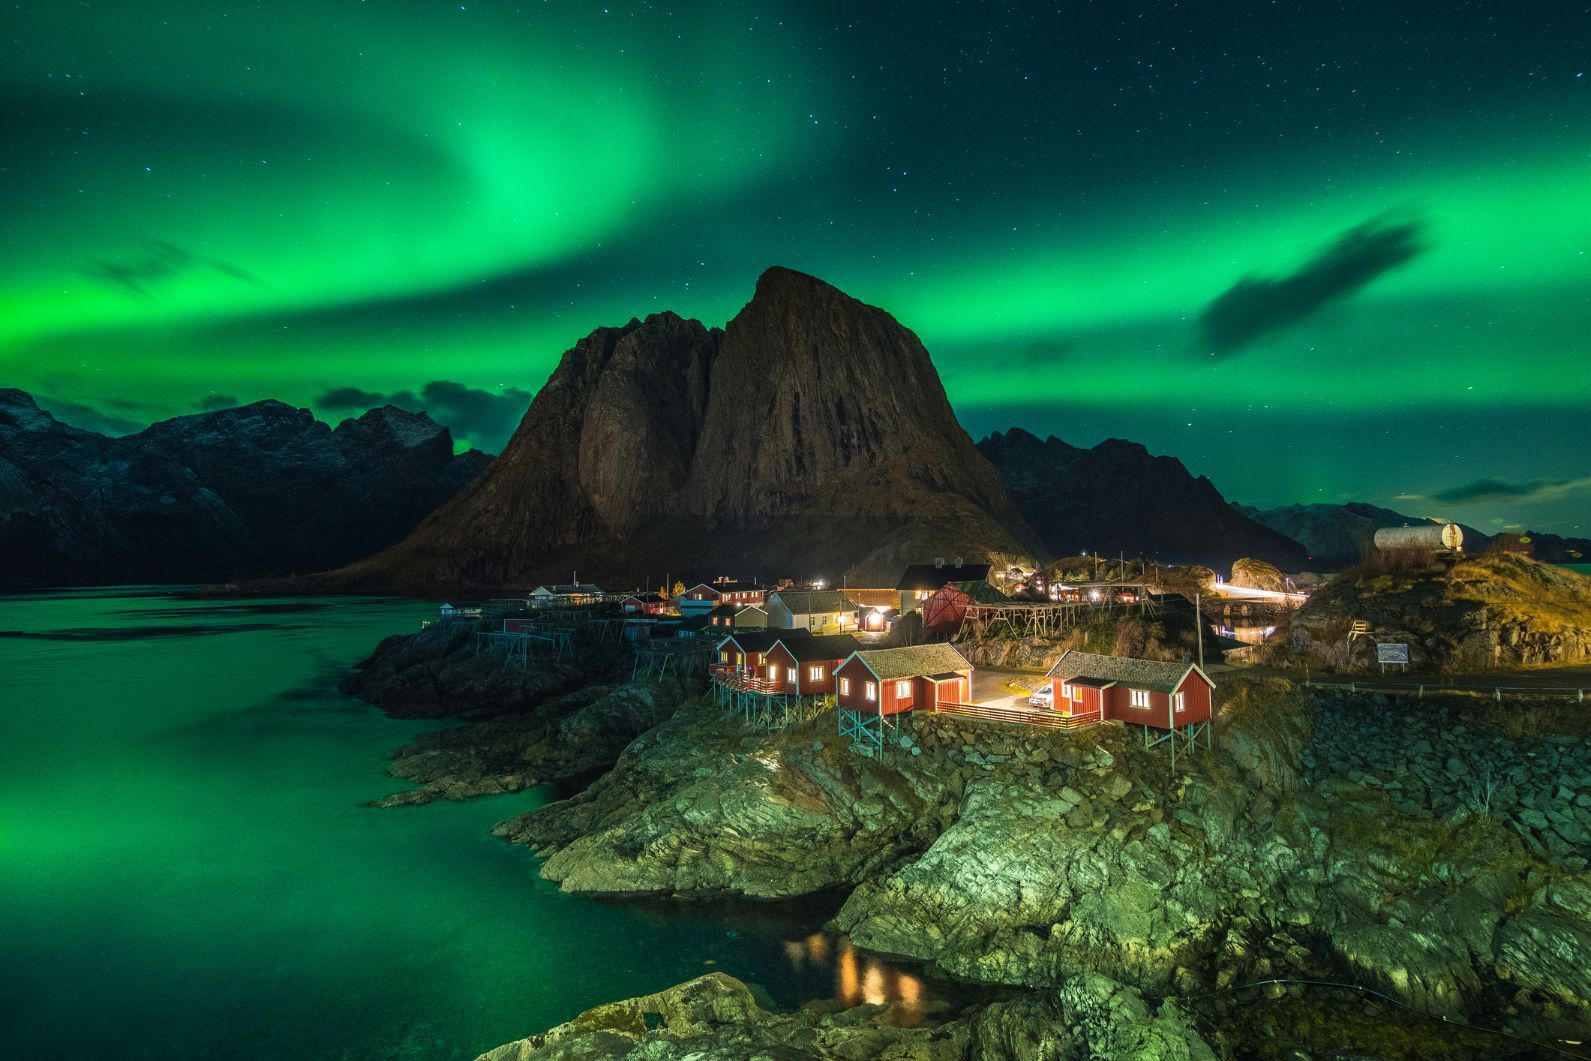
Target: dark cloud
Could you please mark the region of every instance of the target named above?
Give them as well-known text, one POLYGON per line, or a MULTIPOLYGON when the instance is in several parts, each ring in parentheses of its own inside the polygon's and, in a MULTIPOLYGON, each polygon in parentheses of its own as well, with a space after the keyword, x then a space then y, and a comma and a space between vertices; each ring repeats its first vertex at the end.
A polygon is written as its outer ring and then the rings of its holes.
POLYGON ((86 275, 108 285, 121 288, 141 298, 154 298, 154 290, 162 281, 181 274, 195 271, 212 270, 258 287, 261 283, 254 275, 237 265, 211 258, 196 256, 183 248, 165 241, 151 241, 138 251, 120 256, 114 261, 99 260, 82 267, 81 271, 86 275))
POLYGON ((1467 502, 1508 501, 1540 502, 1556 500, 1574 491, 1591 488, 1591 477, 1564 479, 1541 479, 1512 483, 1492 478, 1484 478, 1471 483, 1436 492, 1431 495, 1434 500, 1453 503, 1467 502))
POLYGON ((1211 354, 1229 354, 1239 351, 1265 335, 1296 325, 1331 304, 1349 298, 1379 277, 1411 261, 1424 250, 1425 223, 1417 220, 1395 223, 1376 218, 1348 230, 1293 273, 1278 279, 1245 277, 1208 304, 1198 321, 1202 339, 1211 354))
POLYGON ((222 409, 235 407, 241 404, 240 400, 235 396, 222 394, 211 394, 203 397, 196 403, 196 407, 203 411, 214 411, 222 409))
MULTIPOLYGON (((321 409, 337 412, 363 411, 386 404, 396 404, 389 395, 373 392, 350 386, 329 389, 315 400, 315 405, 321 409)), ((407 392, 399 392, 407 397, 412 405, 413 396, 407 392)))
POLYGON ((484 449, 499 452, 518 425, 534 395, 513 386, 494 392, 446 380, 434 380, 425 384, 418 393, 402 390, 385 394, 348 386, 327 390, 314 402, 318 408, 339 413, 361 412, 370 408, 390 404, 410 411, 425 412, 438 422, 450 428, 456 436, 484 449))
POLYGON ((142 430, 148 424, 122 418, 85 404, 64 399, 36 396, 35 400, 39 407, 63 422, 76 427, 113 436, 122 436, 142 430))

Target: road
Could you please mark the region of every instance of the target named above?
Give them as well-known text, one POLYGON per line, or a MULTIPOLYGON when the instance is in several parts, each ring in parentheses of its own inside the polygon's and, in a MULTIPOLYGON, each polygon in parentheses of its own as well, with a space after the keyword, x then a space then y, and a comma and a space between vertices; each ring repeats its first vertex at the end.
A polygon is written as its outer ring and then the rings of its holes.
POLYGON ((1493 671, 1458 675, 1442 674, 1394 673, 1360 675, 1310 674, 1263 665, 1243 668, 1214 665, 1206 669, 1215 677, 1221 673, 1242 673, 1250 675, 1282 677, 1295 682, 1309 680, 1318 685, 1353 685, 1357 688, 1403 689, 1423 685, 1428 689, 1442 688, 1469 691, 1489 692, 1499 688, 1505 690, 1571 691, 1584 690, 1591 692, 1591 667, 1583 666, 1558 667, 1525 671, 1493 671))
POLYGON ((1002 707, 1027 708, 1030 691, 1045 684, 1044 674, 1040 673, 981 667, 974 670, 972 688, 972 699, 975 704, 1002 707), (1007 683, 1017 683, 1018 688, 1011 688, 1007 683))

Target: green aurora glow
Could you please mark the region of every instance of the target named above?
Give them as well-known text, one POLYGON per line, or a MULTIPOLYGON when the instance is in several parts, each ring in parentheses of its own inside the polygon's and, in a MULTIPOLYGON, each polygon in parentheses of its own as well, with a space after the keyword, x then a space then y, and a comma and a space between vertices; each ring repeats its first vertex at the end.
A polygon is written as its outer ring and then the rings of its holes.
POLYGON ((169 0, 120 10, 36 4, 5 39, 0 75, 15 135, 1 148, 6 256, 0 260, 0 381, 136 423, 193 410, 207 394, 312 404, 334 387, 413 391, 431 379, 533 391, 567 347, 593 327, 666 308, 721 324, 748 298, 755 274, 773 262, 804 269, 892 312, 924 338, 970 431, 1021 425, 1084 445, 1114 433, 1178 455, 1234 498, 1259 503, 1359 499, 1498 525, 1584 533, 1591 520, 1590 448, 1582 425, 1591 395, 1591 182, 1584 12, 1527 16, 1502 5, 1403 4, 1395 14, 1358 2, 1331 13, 1249 11, 1229 26, 1166 10, 1150 23, 1077 5, 1006 18, 883 5, 864 15, 840 5, 642 5, 299 2, 233 11, 169 0), (1355 227, 1379 218, 1417 226, 1421 251, 1299 320, 1214 357, 1199 329, 1204 308, 1245 276, 1284 277, 1355 227), (1543 486, 1510 499, 1441 506, 1430 495, 1483 477, 1543 486))

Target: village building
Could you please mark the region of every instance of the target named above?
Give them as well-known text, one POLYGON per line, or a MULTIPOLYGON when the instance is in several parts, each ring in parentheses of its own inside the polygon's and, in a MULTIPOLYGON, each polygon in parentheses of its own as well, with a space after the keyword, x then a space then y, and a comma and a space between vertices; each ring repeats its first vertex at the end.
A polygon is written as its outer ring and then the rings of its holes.
POLYGON ((838 632, 856 628, 859 606, 841 590, 781 590, 769 595, 767 602, 768 625, 773 628, 786 629, 803 629, 816 633, 838 632))
POLYGON ((899 597, 899 610, 902 616, 918 610, 938 591, 948 584, 955 584, 963 587, 988 582, 990 564, 964 564, 958 556, 952 565, 947 565, 943 559, 937 559, 931 564, 910 565, 904 572, 896 587, 899 597))
POLYGON ((710 626, 727 629, 766 629, 769 625, 769 612, 759 605, 752 605, 720 604, 706 613, 710 626))
POLYGON ((869 754, 881 754, 894 717, 914 709, 936 711, 943 705, 957 705, 970 701, 973 667, 954 647, 943 642, 915 646, 858 650, 835 669, 838 733, 869 754))
POLYGON ((1012 599, 985 581, 948 582, 933 593, 921 606, 924 632, 937 636, 952 636, 960 630, 970 606, 1008 603, 1012 599))
POLYGON ((568 605, 579 605, 596 603, 604 599, 604 592, 595 584, 576 583, 566 584, 550 584, 537 586, 529 595, 530 603, 537 606, 568 605))
POLYGON ((711 583, 700 583, 688 589, 677 601, 681 613, 689 615, 704 614, 723 604, 740 605, 763 605, 766 593, 763 587, 756 583, 727 580, 717 580, 711 583))
POLYGON ((841 663, 863 646, 849 634, 805 636, 787 630, 771 645, 765 656, 767 681, 778 690, 804 696, 832 696, 836 689, 836 671, 841 663))
POLYGON ((646 615, 664 615, 668 610, 668 602, 661 595, 655 593, 631 594, 621 599, 621 610, 626 617, 646 615))
POLYGON ((775 643, 782 638, 790 638, 802 636, 804 632, 782 631, 763 629, 742 629, 722 638, 716 643, 715 660, 711 667, 712 672, 718 673, 727 671, 760 681, 766 678, 764 657, 775 643))
POLYGON ((1162 662, 1068 650, 1049 671, 1054 709, 1082 722, 1118 721, 1144 727, 1146 749, 1169 741, 1173 771, 1179 746, 1191 749, 1201 734, 1209 746, 1215 684, 1202 669, 1191 663, 1162 662))

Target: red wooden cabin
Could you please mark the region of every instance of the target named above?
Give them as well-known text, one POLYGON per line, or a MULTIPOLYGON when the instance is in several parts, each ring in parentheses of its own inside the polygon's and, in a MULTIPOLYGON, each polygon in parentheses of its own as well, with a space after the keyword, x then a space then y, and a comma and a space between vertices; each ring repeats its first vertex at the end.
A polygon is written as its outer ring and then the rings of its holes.
POLYGON ((1070 650, 1064 653, 1048 674, 1052 687, 1054 709, 1062 714, 1105 721, 1116 720, 1166 730, 1208 722, 1213 712, 1214 682, 1194 664, 1151 661, 1070 650))
POLYGON ((654 593, 627 595, 621 602, 621 608, 624 615, 629 616, 652 615, 663 615, 667 609, 667 602, 659 595, 654 593))
POLYGON ((714 670, 732 670, 760 680, 765 677, 765 656, 774 643, 782 638, 796 639, 807 635, 800 631, 770 631, 762 629, 741 629, 717 642, 715 662, 711 665, 714 670))
POLYGON ((860 642, 850 635, 802 636, 785 637, 791 631, 779 631, 780 637, 767 651, 764 661, 769 682, 780 683, 783 691, 806 695, 832 695, 835 691, 835 673, 840 664, 861 648, 860 642))
POLYGON ((837 703, 840 707, 859 713, 892 715, 918 708, 932 708, 940 703, 968 703, 971 698, 972 665, 952 646, 942 643, 906 647, 856 651, 835 670, 837 703))

